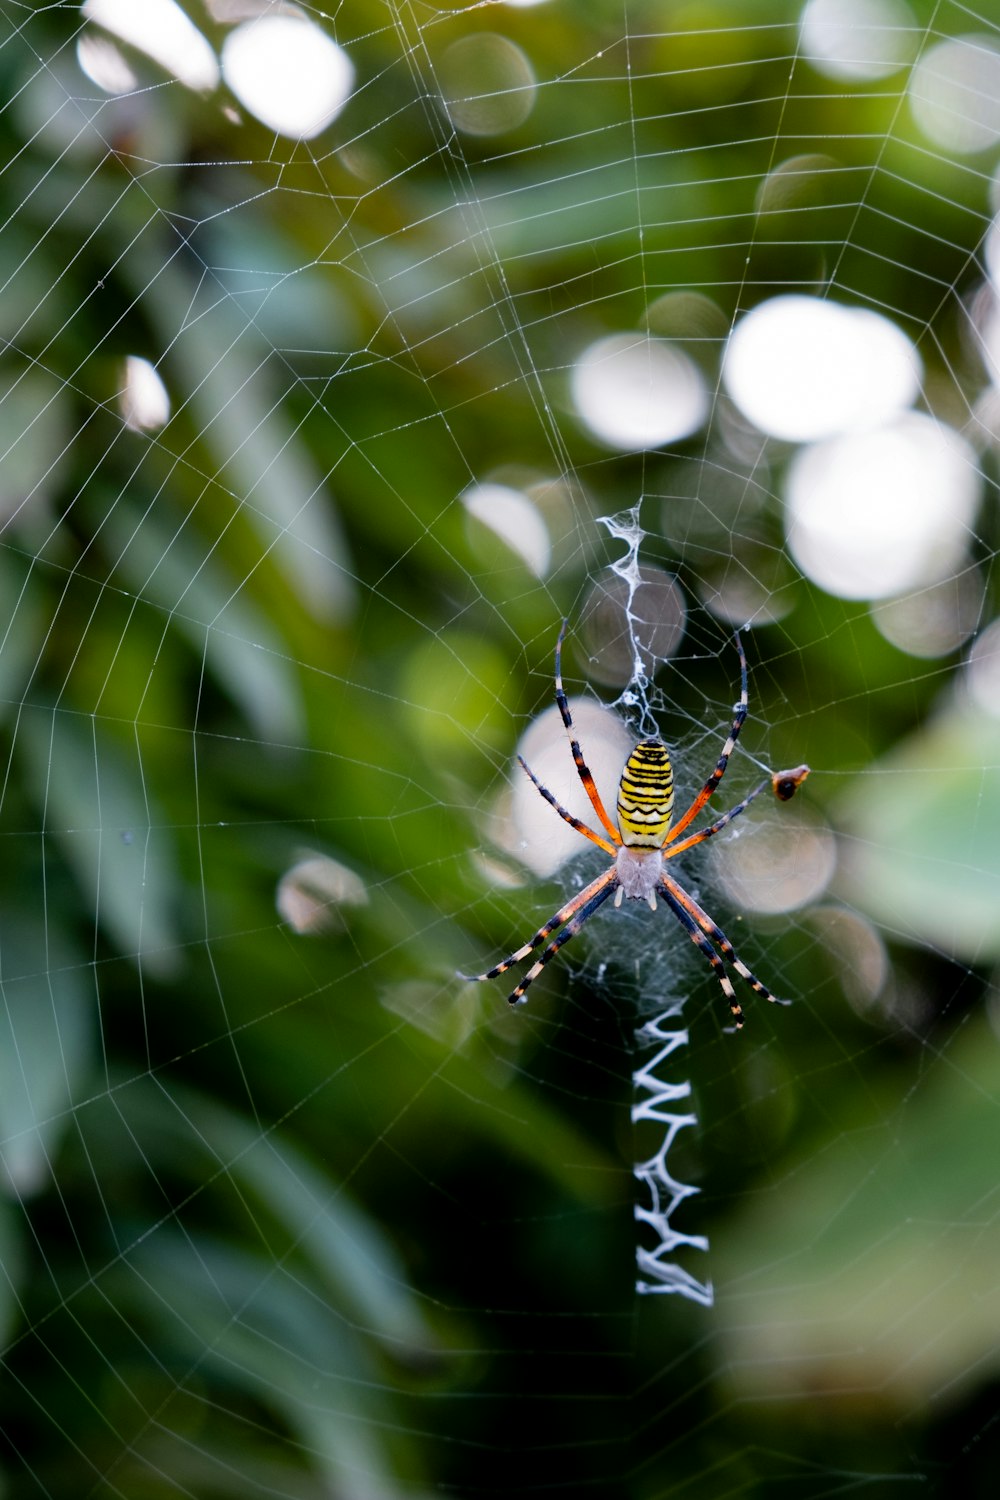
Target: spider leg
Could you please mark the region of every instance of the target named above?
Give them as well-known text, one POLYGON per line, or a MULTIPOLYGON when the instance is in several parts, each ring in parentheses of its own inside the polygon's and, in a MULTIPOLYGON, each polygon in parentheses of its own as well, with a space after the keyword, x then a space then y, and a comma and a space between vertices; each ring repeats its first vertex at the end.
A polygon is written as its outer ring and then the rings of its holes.
POLYGON ((712 796, 725 774, 730 756, 735 746, 748 713, 748 684, 746 656, 739 633, 735 632, 734 637, 740 660, 741 682, 741 692, 730 731, 715 768, 688 809, 668 833, 665 843, 670 844, 694 819, 712 796))
POLYGON ((664 899, 675 917, 713 969, 732 1013, 737 1031, 743 1027, 745 1018, 734 989, 721 959, 709 940, 680 903, 676 901, 669 892, 663 891, 664 899))
POLYGON ((561 805, 549 789, 545 787, 528 765, 522 756, 518 755, 518 760, 521 766, 542 796, 569 825, 610 854, 615 855, 617 848, 595 832, 561 805))
POLYGON ((594 884, 601 886, 576 912, 556 938, 547 946, 539 958, 526 973, 507 999, 512 1006, 523 1002, 526 990, 563 945, 576 934, 589 918, 611 894, 617 883, 614 866, 587 889, 592 890, 594 884))
POLYGON ((756 787, 741 801, 709 825, 675 845, 664 850, 664 859, 670 859, 699 844, 719 832, 741 813, 768 787, 772 785, 772 780, 769 778, 756 787))
POLYGON ((740 814, 769 786, 779 801, 789 801, 810 773, 809 766, 801 765, 791 770, 772 773, 769 778, 758 785, 741 801, 723 814, 710 825, 672 847, 664 850, 664 859, 670 859, 704 841, 723 829, 727 824, 740 814))
MULTIPOLYGON (((488 971, 475 975, 459 974, 461 978, 473 981, 484 981, 496 978, 527 957, 554 931, 564 923, 571 923, 596 896, 603 900, 606 895, 610 895, 617 879, 616 867, 612 865, 555 913, 533 936, 530 940, 488 971)), ((517 992, 518 998, 535 974, 534 968, 517 992)), ((578 930, 580 924, 590 913, 589 909, 580 918, 573 930, 578 930)), ((571 935, 567 927, 567 933, 560 936, 560 941, 571 935)))
POLYGON ((728 938, 688 892, 665 873, 660 880, 661 890, 679 921, 712 964, 739 1027, 742 1023, 742 1013, 718 956, 713 949, 711 959, 700 938, 715 944, 723 956, 753 991, 772 1003, 786 1005, 791 1002, 779 1000, 751 971, 739 957, 728 938))
POLYGON ((569 736, 572 755, 581 781, 598 818, 616 846, 622 844, 621 836, 605 809, 592 774, 584 761, 579 743, 576 738, 571 714, 561 675, 561 650, 568 623, 564 619, 558 638, 555 656, 555 696, 563 722, 569 736))

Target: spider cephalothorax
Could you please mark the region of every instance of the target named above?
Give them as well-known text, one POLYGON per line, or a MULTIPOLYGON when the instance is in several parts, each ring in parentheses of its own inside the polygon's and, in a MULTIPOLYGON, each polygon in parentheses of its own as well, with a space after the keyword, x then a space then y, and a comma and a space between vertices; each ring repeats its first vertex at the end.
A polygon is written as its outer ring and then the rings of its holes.
POLYGON ((562 928, 509 996, 510 1004, 521 1003, 529 986, 559 949, 613 893, 616 907, 626 898, 646 901, 654 911, 660 896, 714 970, 739 1029, 745 1019, 725 966, 726 962, 758 994, 773 1002, 777 999, 746 967, 721 929, 664 868, 668 861, 720 832, 769 785, 779 801, 789 801, 810 772, 806 765, 772 774, 732 808, 696 833, 677 839, 703 809, 722 780, 748 711, 747 661, 738 633, 735 638, 741 667, 741 693, 731 728, 714 770, 677 824, 672 823, 674 786, 668 747, 658 738, 644 738, 632 750, 621 773, 616 806, 617 826, 611 821, 578 744, 561 676, 561 649, 566 627, 564 620, 555 653, 556 701, 567 732, 576 769, 604 833, 598 833, 566 810, 519 756, 520 764, 542 796, 569 825, 615 858, 609 867, 551 917, 527 943, 486 972, 466 978, 490 981, 527 957, 557 929, 562 928))

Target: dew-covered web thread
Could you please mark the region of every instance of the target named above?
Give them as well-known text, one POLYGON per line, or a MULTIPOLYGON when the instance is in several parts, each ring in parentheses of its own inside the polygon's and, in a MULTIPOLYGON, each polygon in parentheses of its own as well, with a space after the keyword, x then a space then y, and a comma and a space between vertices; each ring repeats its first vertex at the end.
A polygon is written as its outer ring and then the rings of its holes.
POLYGON ((437 5, 209 0, 0 0, 0 1485, 4 1500, 493 1496, 706 1500, 739 1495, 993 1494, 1000 1458, 997 966, 1000 962, 1000 511, 1000 26, 991 9, 938 0, 790 0, 732 5, 556 0, 437 5), (605 900, 509 1007, 537 954, 477 984, 608 869, 613 833, 588 796, 553 689, 560 629, 562 679, 580 752, 611 818, 626 758, 648 736, 670 748, 674 827, 732 746, 724 780, 676 842, 760 796, 668 866, 689 903, 605 900), (739 1030, 721 972, 746 1013, 739 1030))

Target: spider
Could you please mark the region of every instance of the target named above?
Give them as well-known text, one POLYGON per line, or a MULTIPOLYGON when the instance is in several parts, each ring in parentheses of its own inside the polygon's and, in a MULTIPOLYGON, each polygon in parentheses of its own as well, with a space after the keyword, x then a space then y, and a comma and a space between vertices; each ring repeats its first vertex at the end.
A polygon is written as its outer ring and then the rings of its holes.
POLYGON ((609 867, 555 913, 525 944, 483 974, 459 976, 472 981, 492 980, 531 955, 559 927, 563 930, 547 945, 508 998, 511 1005, 523 1003, 529 987, 559 950, 613 894, 616 908, 624 898, 643 900, 655 911, 659 895, 715 973, 738 1029, 744 1025, 744 1015, 723 960, 757 993, 773 1003, 781 1003, 745 965, 719 926, 664 868, 668 861, 719 833, 769 786, 780 801, 789 801, 810 773, 807 765, 771 774, 742 800, 699 831, 680 837, 710 800, 723 777, 748 712, 747 661, 738 631, 734 637, 740 660, 741 692, 731 727, 716 766, 684 814, 673 824, 673 771, 667 746, 657 737, 640 740, 627 758, 618 786, 615 827, 604 806, 577 739, 561 675, 561 652, 568 622, 562 622, 555 653, 555 699, 567 732, 577 772, 604 833, 598 833, 565 809, 519 755, 519 763, 541 795, 570 826, 614 858, 609 867))

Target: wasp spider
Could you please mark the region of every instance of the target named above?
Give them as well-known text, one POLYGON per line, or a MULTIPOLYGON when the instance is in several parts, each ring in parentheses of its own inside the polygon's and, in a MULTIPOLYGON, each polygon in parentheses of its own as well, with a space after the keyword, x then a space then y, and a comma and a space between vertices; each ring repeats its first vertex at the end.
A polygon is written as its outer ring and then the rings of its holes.
POLYGON ((745 1018, 726 968, 726 963, 759 995, 774 1003, 781 1003, 739 958, 728 938, 692 896, 666 871, 667 862, 720 832, 769 786, 781 802, 791 798, 810 772, 806 765, 772 774, 734 806, 699 831, 681 837, 712 797, 725 773, 748 711, 747 661, 738 632, 735 637, 741 672, 741 692, 732 725, 714 770, 683 815, 673 823, 673 771, 667 746, 658 738, 641 739, 627 759, 619 783, 616 808, 617 826, 609 817, 577 741, 561 674, 561 650, 566 628, 564 620, 555 652, 555 698, 567 732, 577 772, 604 832, 599 834, 564 808, 519 755, 520 764, 545 801, 579 833, 614 857, 609 867, 554 914, 527 942, 485 973, 461 977, 478 981, 492 980, 531 955, 556 929, 563 928, 526 973, 508 998, 511 1005, 522 1003, 531 984, 557 952, 612 895, 617 908, 624 898, 645 901, 655 911, 659 896, 713 969, 739 1030, 745 1018))

